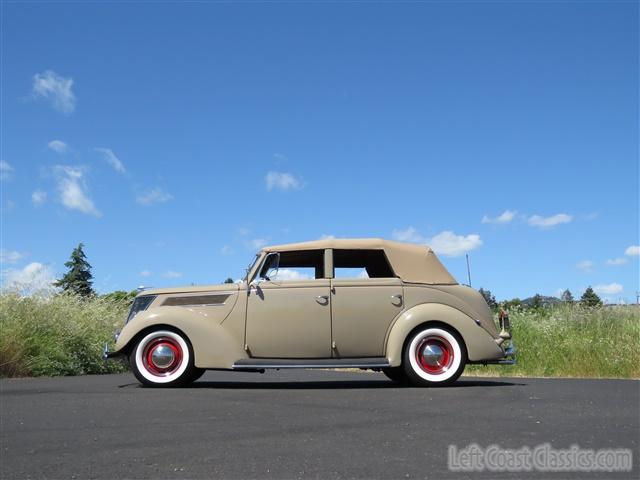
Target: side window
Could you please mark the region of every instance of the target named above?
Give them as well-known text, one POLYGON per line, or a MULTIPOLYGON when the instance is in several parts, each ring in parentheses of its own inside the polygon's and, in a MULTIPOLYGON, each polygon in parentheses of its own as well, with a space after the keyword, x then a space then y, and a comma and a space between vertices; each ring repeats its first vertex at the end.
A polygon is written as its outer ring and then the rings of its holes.
POLYGON ((279 267, 276 275, 271 279, 279 281, 295 280, 318 279, 324 278, 324 250, 305 250, 299 251, 280 252, 280 256, 279 267))
POLYGON ((383 250, 341 250, 333 249, 334 278, 390 278, 395 276, 383 250))

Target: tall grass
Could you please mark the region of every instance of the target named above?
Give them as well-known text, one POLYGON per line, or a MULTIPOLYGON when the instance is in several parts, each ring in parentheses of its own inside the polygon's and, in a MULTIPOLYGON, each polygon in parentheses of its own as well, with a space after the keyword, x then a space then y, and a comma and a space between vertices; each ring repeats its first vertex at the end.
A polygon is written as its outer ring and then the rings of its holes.
MULTIPOLYGON (((540 310, 515 310, 511 312, 513 334, 518 350, 517 366, 469 366, 466 371, 468 375, 483 374, 499 376, 551 376, 640 378, 640 309, 634 306, 620 307, 584 308, 578 305, 562 305, 540 310)), ((68 295, 60 295, 48 298, 5 293, 0 295, 0 376, 72 375, 121 372, 127 367, 119 362, 104 363, 100 357, 105 342, 112 342, 114 331, 122 325, 128 307, 126 299, 100 298, 83 299, 68 295)))
POLYGON ((583 307, 578 304, 564 304, 539 310, 519 310, 511 311, 510 319, 512 324, 513 336, 517 349, 517 366, 469 366, 465 371, 467 375, 484 374, 499 376, 588 377, 640 378, 640 308, 633 306, 618 306, 594 308, 583 307))
POLYGON ((12 293, 2 293, 0 297, 0 375, 12 377, 19 376, 38 376, 73 375, 120 372, 125 370, 125 366, 120 362, 103 362, 101 356, 105 342, 112 342, 115 330, 122 324, 127 312, 127 302, 100 298, 83 299, 72 295, 59 295, 48 298, 36 296, 22 296, 12 293))

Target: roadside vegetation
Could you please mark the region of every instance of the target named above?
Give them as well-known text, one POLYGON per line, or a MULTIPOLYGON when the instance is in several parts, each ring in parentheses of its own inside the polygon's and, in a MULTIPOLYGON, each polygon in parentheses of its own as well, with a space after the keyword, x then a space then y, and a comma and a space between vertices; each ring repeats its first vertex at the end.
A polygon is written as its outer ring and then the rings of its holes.
POLYGON ((50 297, 36 296, 22 296, 15 293, 3 293, 0 298, 0 375, 4 377, 74 375, 121 372, 126 369, 121 362, 102 362, 101 355, 105 342, 112 343, 115 330, 122 326, 130 300, 107 297, 84 297, 72 294, 61 294, 50 297))
POLYGON ((552 306, 533 308, 516 307, 509 310, 512 333, 517 349, 517 366, 490 365, 486 366, 468 366, 465 375, 516 376, 566 377, 601 377, 640 378, 640 308, 636 306, 600 306, 590 307, 583 304, 564 302, 552 306))

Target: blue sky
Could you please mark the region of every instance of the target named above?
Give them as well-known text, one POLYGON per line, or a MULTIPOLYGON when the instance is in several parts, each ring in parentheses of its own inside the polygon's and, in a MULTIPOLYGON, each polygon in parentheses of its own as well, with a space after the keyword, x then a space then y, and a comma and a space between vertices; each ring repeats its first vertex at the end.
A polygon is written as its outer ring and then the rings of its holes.
POLYGON ((62 273, 72 247, 84 241, 99 292, 148 286, 218 283, 228 276, 238 278, 258 247, 267 244, 335 237, 384 237, 432 244, 459 281, 466 281, 464 253, 470 253, 473 286, 489 288, 498 298, 527 297, 537 292, 550 295, 567 287, 577 295, 589 284, 610 301, 634 301, 639 286, 638 49, 638 2, 539 2, 157 3, 2 3, 2 282, 45 281, 62 273))

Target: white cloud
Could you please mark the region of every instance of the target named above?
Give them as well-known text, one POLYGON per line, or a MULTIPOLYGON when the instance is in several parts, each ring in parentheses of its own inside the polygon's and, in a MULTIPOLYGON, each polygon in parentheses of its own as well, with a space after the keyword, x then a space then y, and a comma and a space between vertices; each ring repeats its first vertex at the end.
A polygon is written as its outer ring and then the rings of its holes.
POLYGON ((590 273, 593 272, 594 268, 594 264, 595 263, 590 260, 582 260, 576 264, 576 268, 586 273, 590 273))
POLYGON ((392 234, 392 238, 398 241, 416 243, 427 243, 427 239, 416 231, 415 227, 410 226, 403 230, 393 230, 392 234))
POLYGON ((147 269, 143 270, 138 274, 142 277, 148 277, 152 275, 152 272, 149 270, 145 270, 147 269))
POLYGON ((640 246, 634 245, 630 246, 625 250, 625 255, 630 256, 639 256, 640 254, 640 246))
POLYGON ((160 203, 164 203, 173 199, 173 195, 163 191, 160 187, 156 187, 140 195, 135 200, 140 204, 144 206, 149 206, 160 203))
POLYGON ((290 173, 270 171, 265 177, 266 187, 268 191, 277 190, 285 191, 290 190, 301 190, 304 186, 302 180, 290 173))
POLYGON ((612 283, 610 284, 603 284, 594 286, 593 289, 596 293, 606 295, 610 295, 617 294, 623 292, 623 286, 617 283, 612 283))
POLYGON ((549 228, 557 225, 571 222, 574 218, 570 215, 562 213, 547 217, 543 217, 539 215, 533 215, 528 219, 528 223, 533 226, 541 228, 549 228))
POLYGON ((414 227, 410 226, 403 230, 394 230, 392 233, 392 238, 399 241, 423 244, 429 245, 436 253, 452 257, 459 256, 464 254, 481 246, 483 242, 478 234, 458 235, 451 231, 444 231, 430 238, 428 238, 419 233, 414 227))
POLYGON ((172 271, 170 270, 165 272, 161 275, 165 278, 169 278, 171 279, 175 278, 179 278, 182 277, 183 274, 180 272, 172 271))
POLYGON ((279 269, 276 276, 272 280, 286 281, 289 280, 299 280, 310 279, 309 275, 301 273, 299 271, 287 269, 279 269))
POLYGON ((59 154, 61 154, 65 153, 68 149, 68 145, 64 142, 60 140, 53 140, 48 143, 48 148, 55 152, 59 154))
POLYGON ((505 224, 510 222, 514 219, 517 212, 513 210, 506 210, 501 214, 494 218, 484 215, 482 219, 482 223, 499 224, 505 224))
POLYGON ((232 255, 235 253, 233 249, 230 246, 226 245, 221 248, 220 253, 223 255, 232 255))
POLYGON ((243 236, 249 235, 250 231, 251 230, 245 227, 242 227, 238 229, 239 234, 243 236))
POLYGON ((333 235, 324 234, 318 239, 321 240, 329 240, 337 238, 333 235))
POLYGON ((72 78, 63 77, 50 70, 34 75, 32 91, 35 97, 41 97, 47 99, 51 104, 53 108, 63 113, 68 114, 74 111, 76 102, 75 96, 72 90, 73 82, 72 78))
POLYGON ((39 190, 35 190, 37 191, 32 192, 31 197, 32 201, 35 206, 39 206, 46 202, 47 197, 47 193, 45 191, 39 190))
POLYGON ((125 174, 126 170, 122 162, 114 153, 111 149, 107 148, 100 147, 96 147, 94 150, 99 153, 103 155, 104 160, 118 173, 125 174))
POLYGON ((89 214, 100 217, 102 214, 95 206, 88 194, 88 189, 84 180, 84 170, 77 167, 64 166, 59 165, 54 168, 58 176, 58 187, 61 203, 67 208, 71 210, 77 210, 83 213, 89 214))
POLYGON ((9 163, 4 160, 0 160, 0 180, 7 180, 11 178, 14 170, 13 168, 9 163))
POLYGON ((436 253, 452 257, 459 256, 464 254, 481 246, 483 243, 478 234, 470 234, 465 236, 461 235, 457 235, 451 231, 444 231, 426 241, 436 253))
POLYGON ((281 164, 287 161, 287 157, 283 154, 279 153, 274 153, 273 155, 276 164, 281 164))
POLYGON ((0 251, 0 263, 5 264, 14 264, 21 260, 25 255, 17 251, 10 250, 2 248, 0 251))
POLYGON ((606 264, 612 266, 618 266, 626 264, 628 260, 627 259, 623 257, 618 257, 620 258, 610 259, 606 260, 606 264))
POLYGON ((21 269, 10 269, 2 272, 3 282, 3 290, 15 291, 23 295, 39 294, 43 294, 47 295, 53 293, 56 289, 51 285, 55 280, 51 267, 37 262, 33 262, 21 269))
POLYGON ((248 247, 255 250, 258 250, 262 248, 267 245, 267 240, 262 238, 255 238, 249 240, 245 242, 248 247))

